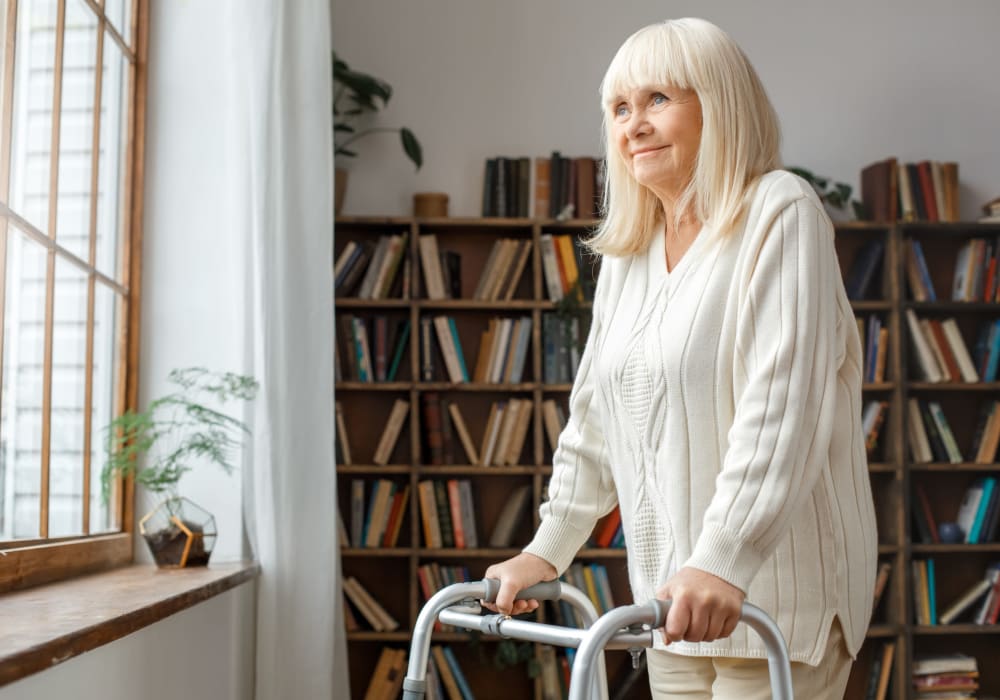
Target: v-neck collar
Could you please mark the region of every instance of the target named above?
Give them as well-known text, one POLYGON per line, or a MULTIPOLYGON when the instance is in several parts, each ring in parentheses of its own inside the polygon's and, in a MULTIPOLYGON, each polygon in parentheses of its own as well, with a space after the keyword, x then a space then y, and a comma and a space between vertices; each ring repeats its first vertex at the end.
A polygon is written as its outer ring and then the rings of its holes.
POLYGON ((708 237, 708 233, 703 224, 692 243, 670 271, 667 270, 665 247, 665 237, 666 229, 665 224, 660 226, 651 246, 649 253, 652 257, 650 264, 655 276, 662 281, 668 281, 680 278, 684 272, 692 263, 692 259, 696 256, 708 237))

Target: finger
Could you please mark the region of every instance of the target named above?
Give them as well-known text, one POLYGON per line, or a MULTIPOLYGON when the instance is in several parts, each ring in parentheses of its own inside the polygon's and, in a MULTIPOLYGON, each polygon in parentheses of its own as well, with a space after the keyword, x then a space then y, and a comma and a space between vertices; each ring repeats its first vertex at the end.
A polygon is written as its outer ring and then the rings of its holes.
POLYGON ((708 625, 704 635, 702 641, 710 642, 723 637, 723 629, 728 618, 723 614, 717 614, 710 617, 708 625))
POLYGON ((699 642, 704 641, 710 621, 710 608, 704 604, 692 605, 690 619, 688 625, 683 637, 684 640, 690 642, 699 642))
POLYGON ((726 618, 719 637, 724 638, 731 636, 740 620, 741 619, 739 615, 731 615, 726 618))
POLYGON ((502 581, 499 591, 496 598, 496 608, 501 614, 511 615, 514 609, 515 597, 519 589, 513 582, 507 581, 502 581))
POLYGON ((678 641, 683 640, 691 620, 691 610, 689 605, 685 599, 681 598, 675 598, 668 613, 665 627, 665 631, 669 641, 678 641))

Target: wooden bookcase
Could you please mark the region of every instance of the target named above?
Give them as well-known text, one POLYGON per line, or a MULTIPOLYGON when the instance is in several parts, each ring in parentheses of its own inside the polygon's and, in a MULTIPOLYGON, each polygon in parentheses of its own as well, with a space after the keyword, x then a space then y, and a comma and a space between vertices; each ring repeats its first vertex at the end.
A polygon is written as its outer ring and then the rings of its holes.
MULTIPOLYGON (((352 697, 362 698, 382 646, 405 648, 422 602, 416 569, 427 562, 468 566, 473 577, 481 577, 487 566, 517 553, 538 526, 538 509, 551 468, 551 453, 542 424, 541 402, 553 398, 566 408, 571 385, 542 383, 541 314, 555 308, 546 295, 538 243, 542 233, 585 235, 597 222, 586 220, 370 217, 339 217, 336 223, 335 260, 349 240, 377 240, 380 235, 406 232, 413 277, 411 298, 373 301, 337 297, 334 311, 366 318, 379 314, 411 320, 410 348, 393 383, 337 382, 336 399, 343 405, 354 465, 338 465, 338 507, 349 514, 351 480, 389 478, 412 488, 398 547, 390 549, 342 549, 342 573, 356 577, 401 624, 393 633, 357 632, 348 634, 352 697), (490 402, 511 396, 533 401, 532 424, 517 467, 431 466, 421 463, 420 396, 433 390, 459 403, 475 443, 481 438, 490 402), (418 319, 431 313, 454 316, 468 364, 479 353, 479 337, 491 317, 531 315, 533 334, 522 384, 504 385, 419 381, 418 319), (486 541, 507 496, 519 485, 531 484, 533 492, 531 514, 517 531, 512 549, 425 549, 422 544, 419 506, 414 498, 418 482, 428 478, 466 478, 473 481, 480 541, 486 541), (472 301, 471 297, 494 241, 502 237, 532 239, 534 251, 512 302, 472 301), (462 299, 428 301, 421 281, 417 238, 433 232, 440 248, 461 255, 462 299), (388 466, 373 465, 371 459, 393 402, 397 397, 410 401, 409 417, 388 466)), ((939 399, 963 450, 970 447, 981 401, 1000 398, 1000 384, 929 384, 914 380, 905 312, 910 307, 921 317, 955 317, 971 351, 979 321, 1000 317, 1000 304, 961 302, 918 303, 910 301, 905 276, 905 240, 911 236, 921 240, 939 298, 950 298, 956 253, 963 242, 976 236, 1000 240, 1000 225, 911 223, 890 225, 860 224, 837 225, 837 249, 842 272, 846 276, 860 249, 875 236, 884 240, 880 296, 852 303, 857 317, 878 314, 890 333, 884 382, 864 385, 863 398, 888 401, 888 413, 869 466, 879 526, 879 559, 892 563, 892 573, 850 680, 846 698, 864 697, 873 659, 886 641, 896 642, 889 697, 897 700, 912 697, 911 668, 914 653, 956 651, 976 655, 980 662, 980 694, 1000 695, 1000 666, 988 663, 1000 652, 1000 626, 952 625, 927 627, 914 624, 911 561, 933 556, 937 565, 937 598, 939 611, 981 576, 989 564, 1000 559, 1000 543, 972 545, 931 545, 911 543, 912 483, 924 483, 938 521, 953 520, 966 487, 977 476, 1000 473, 1000 465, 912 464, 904 412, 908 397, 939 399)), ((541 681, 529 679, 524 667, 499 671, 483 661, 467 633, 435 633, 435 643, 451 643, 477 697, 493 697, 500 686, 506 696, 541 698, 541 681)), ((625 550, 583 549, 577 559, 606 565, 618 605, 629 603, 625 550)), ((626 671, 629 657, 625 652, 608 652, 609 678, 626 671)), ((648 697, 648 687, 643 681, 630 697, 648 697)), ((484 639, 482 647, 491 658, 491 640, 484 639)))

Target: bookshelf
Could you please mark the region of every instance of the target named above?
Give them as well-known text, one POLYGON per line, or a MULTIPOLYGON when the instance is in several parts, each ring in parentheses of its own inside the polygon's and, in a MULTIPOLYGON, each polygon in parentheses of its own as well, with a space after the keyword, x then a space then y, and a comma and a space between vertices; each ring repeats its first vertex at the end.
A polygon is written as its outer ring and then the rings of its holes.
MULTIPOLYGON (((542 314, 556 309, 546 291, 539 246, 543 233, 585 235, 595 221, 507 218, 340 217, 337 221, 335 261, 349 241, 376 241, 380 235, 405 234, 412 281, 410 299, 336 298, 337 332, 341 334, 340 316, 349 314, 370 322, 377 314, 408 322, 416 330, 422 317, 445 314, 454 319, 470 374, 479 350, 480 335, 492 317, 528 317, 532 320, 528 354, 519 383, 451 383, 442 365, 434 381, 421 381, 421 353, 416 333, 411 333, 395 382, 338 381, 335 396, 342 405, 354 463, 337 465, 339 512, 350 514, 351 481, 387 479, 411 491, 396 545, 390 548, 342 548, 343 575, 356 577, 401 625, 393 632, 356 631, 348 634, 352 697, 362 698, 383 646, 404 648, 423 601, 417 569, 433 561, 444 566, 467 565, 471 578, 480 578, 488 565, 518 553, 538 525, 537 509, 551 471, 551 451, 543 423, 542 402, 553 398, 566 411, 571 384, 543 382, 542 314), (432 466, 423 462, 421 397, 432 391, 459 405, 474 441, 479 444, 492 402, 514 398, 529 400, 533 408, 524 445, 513 466, 471 466, 456 439, 454 463, 432 466), (469 479, 474 493, 479 544, 475 549, 437 549, 425 547, 416 485, 426 480, 469 479), (478 301, 471 298, 495 239, 530 240, 533 252, 510 301, 478 301), (458 253, 461 260, 461 299, 429 300, 423 290, 417 238, 434 233, 440 249, 458 253), (485 545, 508 496, 525 484, 530 487, 529 512, 516 527, 510 547, 494 550, 485 545), (408 418, 386 465, 372 464, 372 457, 393 403, 398 398, 409 402, 408 418)), ((966 491, 976 477, 1000 476, 999 465, 912 461, 906 402, 912 398, 939 402, 964 452, 970 450, 982 402, 1000 399, 1000 382, 926 382, 913 360, 906 313, 910 309, 923 318, 954 318, 970 351, 981 323, 1000 318, 1000 303, 950 301, 956 256, 961 245, 972 237, 1000 241, 999 224, 911 223, 887 224, 852 223, 837 225, 837 250, 843 276, 848 277, 855 259, 873 239, 881 242, 884 252, 868 297, 852 303, 856 316, 865 321, 874 314, 889 335, 881 378, 863 385, 863 402, 880 401, 887 407, 869 463, 879 530, 879 561, 891 563, 891 574, 850 680, 846 697, 864 697, 873 663, 888 642, 895 645, 888 697, 899 700, 913 697, 911 674, 914 654, 959 651, 979 658, 980 694, 1000 695, 1000 669, 987 663, 1000 647, 1000 626, 968 624, 963 618, 950 625, 918 625, 914 613, 915 586, 911 573, 913 562, 933 557, 936 563, 936 597, 939 611, 983 576, 987 566, 1000 560, 1000 543, 962 544, 924 544, 917 538, 912 520, 917 483, 929 494, 937 522, 953 520, 966 491), (920 239, 939 301, 913 302, 906 276, 906 240, 920 239)), ((541 680, 529 679, 524 666, 500 671, 480 658, 480 649, 492 657, 493 639, 470 645, 470 634, 438 631, 433 642, 451 644, 474 692, 486 698, 499 682, 512 697, 542 697, 541 680)), ((625 551, 620 549, 582 549, 577 560, 605 565, 618 605, 629 603, 625 551)), ((608 672, 611 679, 628 671, 627 653, 608 652, 608 672)), ((649 697, 644 682, 630 697, 649 697)), ((544 605, 536 615, 547 620, 548 610, 544 605)))

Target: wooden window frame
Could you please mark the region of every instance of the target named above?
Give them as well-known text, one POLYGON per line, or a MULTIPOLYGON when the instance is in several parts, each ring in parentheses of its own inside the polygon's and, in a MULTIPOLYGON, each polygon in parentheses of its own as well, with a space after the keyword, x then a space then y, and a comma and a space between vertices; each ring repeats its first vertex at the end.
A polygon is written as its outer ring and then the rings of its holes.
MULTIPOLYGON (((48 270, 43 381, 40 539, 0 542, 0 593, 117 567, 132 562, 134 548, 134 483, 130 477, 122 484, 117 505, 121 532, 58 538, 47 538, 49 447, 51 420, 54 278, 53 269, 57 253, 62 260, 83 269, 87 276, 87 317, 85 406, 92 406, 92 386, 95 279, 123 293, 124 320, 116 344, 119 349, 117 395, 113 398, 117 414, 137 405, 140 311, 145 126, 148 62, 149 0, 125 0, 131 3, 130 30, 136 44, 132 49, 104 13, 105 0, 82 0, 97 16, 97 47, 91 169, 89 261, 85 261, 60 247, 55 237, 61 115, 61 81, 66 0, 57 0, 56 60, 53 83, 52 145, 49 187, 49 233, 44 233, 0 201, 0 329, 3 324, 8 223, 46 249, 48 270), (127 227, 119 244, 123 279, 119 284, 96 270, 96 210, 104 41, 108 35, 124 53, 128 73, 127 98, 130 102, 126 147, 123 200, 119 204, 127 227)), ((8 197, 11 165, 16 23, 18 2, 8 3, 5 50, 1 57, 4 77, 3 113, 0 117, 0 193, 8 197)), ((88 498, 91 476, 90 451, 90 410, 84 411, 83 498, 88 498)), ((89 508, 83 507, 83 531, 90 532, 89 508)), ((2 378, 3 336, 0 332, 0 374, 2 378)))

